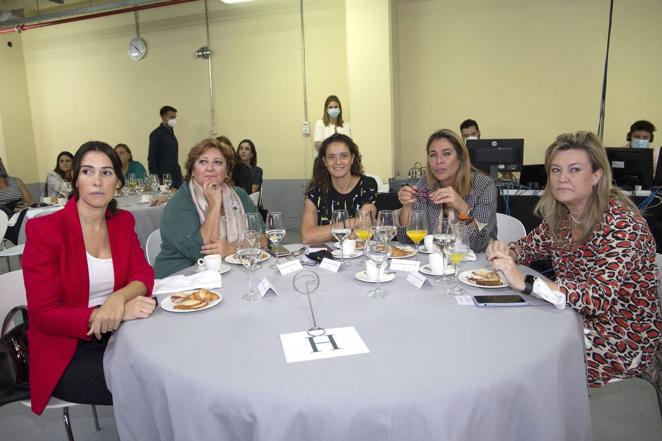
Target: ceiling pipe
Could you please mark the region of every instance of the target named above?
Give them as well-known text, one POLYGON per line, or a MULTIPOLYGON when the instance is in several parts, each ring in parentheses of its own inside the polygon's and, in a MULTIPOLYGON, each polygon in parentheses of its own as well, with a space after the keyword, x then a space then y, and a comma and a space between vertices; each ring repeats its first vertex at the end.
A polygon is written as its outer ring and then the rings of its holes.
POLYGON ((198 0, 169 0, 167 1, 135 6, 90 14, 55 20, 32 24, 20 25, 10 28, 0 29, 0 34, 15 32, 20 32, 28 30, 51 26, 55 25, 81 21, 137 11, 193 2, 198 0))

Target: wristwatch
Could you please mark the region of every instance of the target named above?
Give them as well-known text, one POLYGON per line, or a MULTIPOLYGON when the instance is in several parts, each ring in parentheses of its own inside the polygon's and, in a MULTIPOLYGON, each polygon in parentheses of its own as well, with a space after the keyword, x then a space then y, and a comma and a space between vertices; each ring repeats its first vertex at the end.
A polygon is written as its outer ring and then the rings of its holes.
POLYGON ((462 211, 458 212, 458 219, 464 222, 467 222, 472 220, 471 214, 473 210, 471 206, 469 205, 468 204, 468 208, 466 211, 462 211))
POLYGON ((533 291, 533 286, 536 279, 536 277, 528 273, 525 277, 525 286, 523 290, 521 291, 523 294, 530 295, 533 291))

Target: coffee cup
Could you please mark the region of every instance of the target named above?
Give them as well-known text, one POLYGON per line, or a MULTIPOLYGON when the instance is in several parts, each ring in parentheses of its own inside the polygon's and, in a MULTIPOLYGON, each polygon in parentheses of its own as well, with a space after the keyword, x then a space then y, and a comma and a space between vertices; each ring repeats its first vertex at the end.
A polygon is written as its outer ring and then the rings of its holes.
POLYGON ((151 201, 152 197, 152 195, 146 194, 142 194, 141 197, 141 202, 144 203, 148 203, 151 201))
POLYGON ((436 247, 434 244, 434 236, 432 235, 426 235, 424 239, 424 244, 426 251, 431 253, 435 251, 436 247))
POLYGON ((434 273, 441 274, 445 273, 445 263, 444 256, 440 253, 432 253, 429 257, 429 264, 431 269, 434 273))
POLYGON ((217 254, 209 255, 202 258, 198 259, 197 263, 199 267, 207 270, 220 271, 222 263, 222 256, 217 254))
POLYGON ((42 202, 46 204, 51 204, 53 202, 51 197, 42 197, 42 202))
POLYGON ((159 185, 159 189, 160 193, 166 193, 168 190, 168 186, 164 184, 160 184, 162 185, 159 185))
POLYGON ((356 240, 351 240, 347 239, 343 241, 342 248, 342 252, 344 257, 350 257, 355 252, 356 248, 356 240))
MULTIPOLYGON (((376 281, 378 272, 376 263, 372 261, 366 261, 366 272, 368 279, 372 281, 376 281)), ((386 265, 382 264, 379 272, 380 276, 380 280, 384 279, 386 265)))

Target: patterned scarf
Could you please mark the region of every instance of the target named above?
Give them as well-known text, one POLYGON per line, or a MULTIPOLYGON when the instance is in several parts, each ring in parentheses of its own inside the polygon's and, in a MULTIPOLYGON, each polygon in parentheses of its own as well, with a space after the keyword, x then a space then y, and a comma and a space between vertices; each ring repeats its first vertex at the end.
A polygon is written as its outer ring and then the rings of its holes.
MULTIPOLYGON (((238 239, 239 233, 245 214, 244 207, 235 190, 225 183, 222 183, 222 197, 225 216, 221 216, 219 239, 225 240, 229 242, 234 242, 238 239)), ((190 179, 189 186, 192 198, 198 212, 201 225, 205 221, 208 211, 208 203, 204 195, 203 188, 192 179, 190 179)))

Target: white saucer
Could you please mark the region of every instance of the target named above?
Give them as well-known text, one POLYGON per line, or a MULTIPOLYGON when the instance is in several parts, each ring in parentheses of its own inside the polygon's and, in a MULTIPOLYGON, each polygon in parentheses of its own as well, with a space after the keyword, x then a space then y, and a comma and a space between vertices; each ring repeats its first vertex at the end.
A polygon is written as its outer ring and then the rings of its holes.
MULTIPOLYGON (((377 283, 377 280, 373 280, 368 278, 366 271, 360 271, 355 274, 355 278, 361 281, 371 283, 377 283)), ((382 283, 389 282, 395 279, 396 275, 393 273, 387 273, 389 274, 384 274, 382 280, 379 281, 382 283)))
MULTIPOLYGON (((356 250, 350 255, 345 255, 344 258, 347 259, 351 259, 362 256, 364 252, 356 250)), ((341 254, 340 250, 335 250, 331 253, 333 257, 338 259, 341 258, 341 254)))
MULTIPOLYGON (((419 267, 419 271, 424 274, 434 276, 441 276, 444 274, 436 272, 433 272, 429 264, 426 264, 419 267)), ((454 269, 450 264, 446 268, 445 275, 450 275, 454 274, 455 270, 454 269)))
POLYGON ((418 250, 420 253, 429 254, 436 252, 441 252, 439 251, 438 251, 438 247, 435 245, 436 250, 434 251, 428 251, 425 245, 419 245, 418 250))
MULTIPOLYGON (((218 274, 224 274, 228 272, 232 269, 231 266, 223 264, 221 264, 221 266, 218 272, 220 273, 218 274)), ((207 270, 204 266, 200 265, 199 264, 197 270, 196 268, 196 273, 199 272, 205 271, 207 270)))

